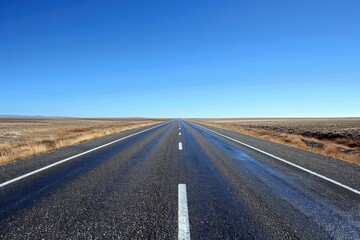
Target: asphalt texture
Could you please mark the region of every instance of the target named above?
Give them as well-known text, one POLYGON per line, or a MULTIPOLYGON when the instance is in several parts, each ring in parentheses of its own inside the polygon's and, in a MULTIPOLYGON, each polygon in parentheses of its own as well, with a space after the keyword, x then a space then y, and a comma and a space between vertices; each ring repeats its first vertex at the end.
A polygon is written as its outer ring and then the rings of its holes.
MULTIPOLYGON (((188 215, 191 239, 360 239, 360 195, 268 156, 213 133, 190 121, 176 120, 83 155, 0 188, 0 239, 178 239, 178 184, 186 184, 188 215), (181 141, 183 150, 178 150, 181 141)), ((333 159, 220 129, 203 125, 208 128, 280 157, 360 191, 360 171, 358 166, 333 159)), ((0 177, 1 183, 48 165, 147 128, 143 128, 93 141, 14 163, 0 166, 0 177)))

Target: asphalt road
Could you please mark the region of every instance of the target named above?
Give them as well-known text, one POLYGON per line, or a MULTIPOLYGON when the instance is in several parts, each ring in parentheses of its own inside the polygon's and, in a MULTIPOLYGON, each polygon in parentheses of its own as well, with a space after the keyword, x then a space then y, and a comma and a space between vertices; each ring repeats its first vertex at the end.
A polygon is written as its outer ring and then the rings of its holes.
POLYGON ((0 167, 0 239, 280 239, 360 239, 360 167, 354 165, 277 144, 212 127, 201 126, 185 120, 175 120, 153 128, 144 128, 82 144, 0 167))

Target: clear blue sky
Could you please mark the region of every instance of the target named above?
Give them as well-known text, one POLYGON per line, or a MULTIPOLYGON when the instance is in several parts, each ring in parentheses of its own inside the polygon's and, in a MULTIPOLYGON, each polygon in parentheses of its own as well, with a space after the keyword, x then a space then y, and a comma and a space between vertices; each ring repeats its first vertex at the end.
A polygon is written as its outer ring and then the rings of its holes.
POLYGON ((99 117, 263 117, 360 116, 360 0, 307 0, 297 1, 281 0, 215 1, 211 0, 197 1, 179 0, 149 1, 85 1, 71 0, 31 1, 1 0, 0 8, 0 115, 29 115, 99 117))

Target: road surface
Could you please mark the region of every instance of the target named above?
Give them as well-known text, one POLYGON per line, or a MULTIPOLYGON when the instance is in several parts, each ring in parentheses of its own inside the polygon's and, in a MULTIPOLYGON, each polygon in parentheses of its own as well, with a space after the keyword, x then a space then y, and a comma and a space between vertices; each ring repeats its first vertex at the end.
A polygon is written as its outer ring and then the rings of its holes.
POLYGON ((360 170, 358 166, 262 140, 184 120, 174 120, 157 126, 139 129, 71 147, 0 167, 0 239, 360 239, 360 170))

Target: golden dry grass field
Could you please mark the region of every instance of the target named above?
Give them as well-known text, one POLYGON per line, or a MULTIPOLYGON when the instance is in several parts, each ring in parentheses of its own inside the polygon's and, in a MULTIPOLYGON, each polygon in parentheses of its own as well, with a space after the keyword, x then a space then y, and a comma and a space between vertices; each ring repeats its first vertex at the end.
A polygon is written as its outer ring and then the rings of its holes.
POLYGON ((39 154, 91 140, 101 137, 126 131, 163 122, 166 120, 154 119, 14 119, 0 118, 0 164, 4 164, 13 161, 33 156, 39 154))
POLYGON ((279 143, 300 149, 317 153, 353 163, 360 164, 360 118, 350 118, 306 119, 283 119, 280 118, 276 119, 195 119, 195 121, 236 132, 275 142, 279 143))

